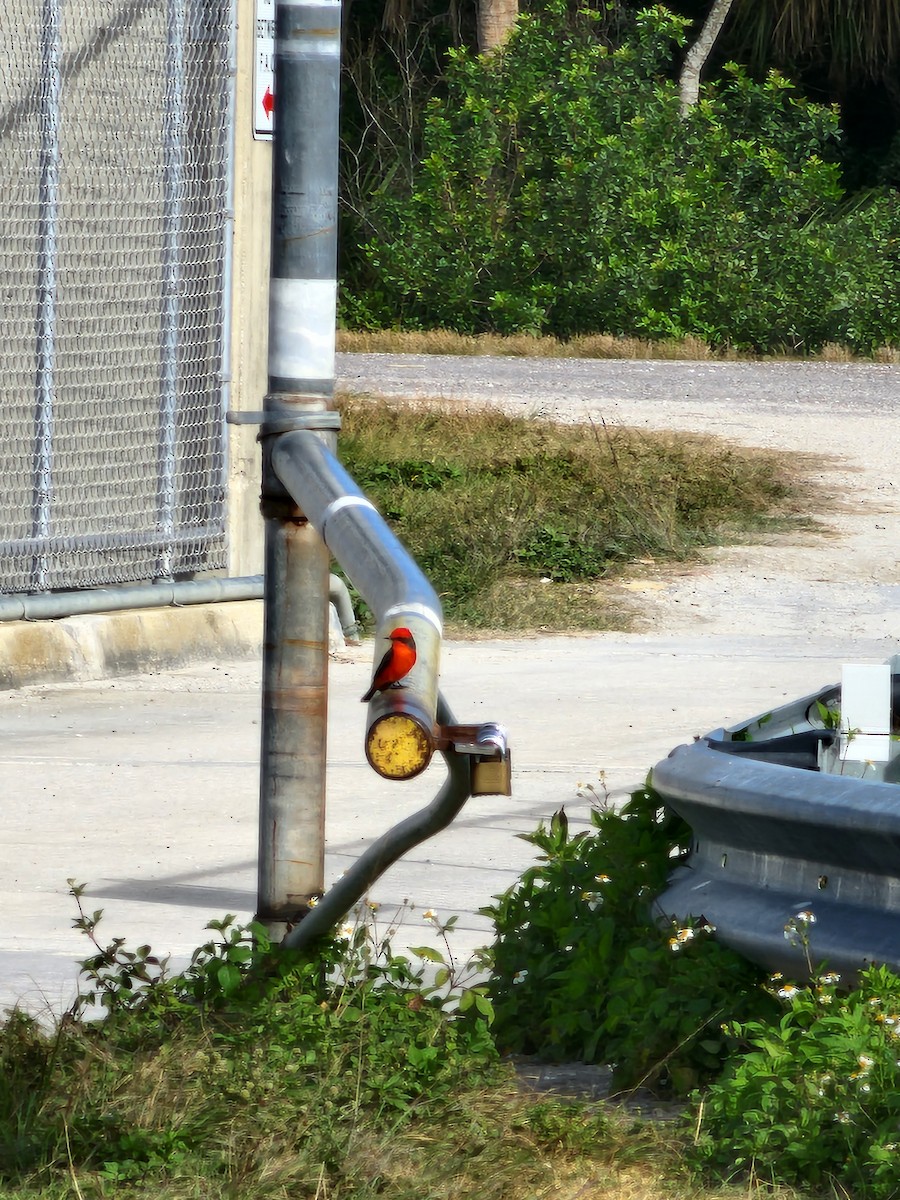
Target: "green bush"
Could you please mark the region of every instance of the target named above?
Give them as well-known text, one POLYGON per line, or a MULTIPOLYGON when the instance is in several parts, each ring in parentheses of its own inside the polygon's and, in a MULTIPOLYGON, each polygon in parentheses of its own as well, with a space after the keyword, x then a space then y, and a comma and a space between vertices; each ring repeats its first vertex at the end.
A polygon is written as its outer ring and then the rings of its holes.
POLYGON ((783 1007, 777 1020, 737 1022, 727 1030, 739 1045, 723 1076, 711 1086, 702 1101, 690 1158, 705 1171, 722 1177, 755 1175, 760 1180, 810 1187, 828 1185, 830 1193, 870 1200, 891 1200, 900 1190, 900 979, 884 968, 871 968, 863 973, 857 989, 841 994, 837 975, 820 975, 804 988, 774 978, 770 988, 783 1007))
POLYGON ((760 988, 761 972, 708 936, 714 931, 701 916, 679 928, 660 921, 652 899, 660 893, 687 833, 685 825, 667 809, 649 786, 636 792, 621 813, 595 808, 591 830, 571 835, 563 812, 525 838, 541 851, 540 861, 486 911, 496 927, 490 995, 494 1005, 496 1038, 502 1050, 613 1065, 615 1086, 625 1089, 643 1086, 682 1094, 718 1073, 734 1042, 721 1028, 726 1020, 767 1011, 773 1002, 760 988))
POLYGON ((848 205, 840 185, 836 154, 840 132, 835 110, 808 102, 777 73, 759 82, 734 65, 682 122, 672 72, 674 49, 684 41, 685 22, 661 6, 641 13, 623 43, 613 47, 595 32, 596 14, 585 13, 573 24, 555 3, 545 12, 523 16, 502 52, 483 60, 463 50, 451 52, 444 96, 430 100, 425 120, 423 154, 410 194, 376 190, 366 217, 374 232, 364 247, 365 268, 345 280, 345 313, 369 325, 571 335, 596 332, 663 338, 693 336, 740 349, 813 351, 827 342, 843 342, 863 352, 895 340, 900 316, 899 216, 896 195, 884 189, 848 205))

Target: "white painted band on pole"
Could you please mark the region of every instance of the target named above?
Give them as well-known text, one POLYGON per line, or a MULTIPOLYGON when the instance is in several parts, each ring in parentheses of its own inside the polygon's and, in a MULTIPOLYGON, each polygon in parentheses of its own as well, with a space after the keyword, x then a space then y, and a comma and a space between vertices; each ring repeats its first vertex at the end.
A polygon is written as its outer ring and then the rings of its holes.
POLYGON ((434 626, 441 637, 443 632, 442 618, 430 608, 423 604, 416 602, 394 604, 382 614, 381 620, 386 623, 393 617, 402 615, 406 616, 411 614, 421 617, 434 626))
POLYGON ((340 58, 340 40, 339 31, 335 29, 332 36, 324 36, 296 35, 290 39, 279 39, 277 46, 277 55, 289 59, 340 58))
POLYGON ((367 498, 360 496, 349 495, 340 497, 330 503, 324 510, 322 514, 322 526, 323 534, 329 520, 341 510, 350 507, 363 507, 377 512, 373 503, 367 498))
POLYGON ((335 279, 320 280, 271 278, 270 293, 268 369, 270 376, 288 379, 333 379, 335 366, 336 310, 337 284, 335 279))

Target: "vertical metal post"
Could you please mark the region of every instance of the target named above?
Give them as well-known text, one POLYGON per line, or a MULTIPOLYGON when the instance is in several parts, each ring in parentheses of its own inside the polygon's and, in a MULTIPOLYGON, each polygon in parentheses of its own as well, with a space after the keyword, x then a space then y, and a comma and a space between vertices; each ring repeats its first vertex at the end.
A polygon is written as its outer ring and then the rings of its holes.
POLYGON ((51 523, 54 407, 57 274, 57 234, 59 191, 59 133, 61 78, 61 25, 60 0, 44 0, 42 8, 41 44, 41 65, 39 229, 38 308, 37 334, 35 488, 33 524, 34 536, 40 543, 33 560, 34 591, 48 590, 48 557, 46 545, 51 523))
POLYGON ((186 116, 184 102, 184 0, 166 0, 166 77, 163 122, 164 191, 163 226, 163 268, 158 487, 158 522, 164 541, 157 566, 160 578, 172 578, 175 535, 177 427, 181 301, 181 253, 184 162, 183 128, 186 116))
POLYGON ((266 528, 266 570, 261 767, 258 919, 278 938, 309 910, 309 900, 323 891, 328 639, 329 553, 319 537, 301 514, 271 469, 271 442, 290 428, 336 429, 333 413, 336 286, 338 134, 340 54, 340 0, 276 0, 276 15, 271 278, 269 300, 268 392, 264 405, 262 509, 266 528))
POLYGON ((219 155, 225 170, 225 220, 222 235, 222 313, 219 349, 220 356, 219 367, 221 415, 217 447, 220 458, 219 493, 214 499, 210 515, 211 524, 227 526, 226 499, 229 487, 228 433, 226 419, 232 392, 231 360, 233 328, 232 300, 234 281, 235 191, 236 158, 235 147, 237 99, 237 55, 238 7, 237 0, 230 0, 227 17, 228 39, 227 64, 228 72, 225 103, 226 119, 223 123, 219 143, 219 155))

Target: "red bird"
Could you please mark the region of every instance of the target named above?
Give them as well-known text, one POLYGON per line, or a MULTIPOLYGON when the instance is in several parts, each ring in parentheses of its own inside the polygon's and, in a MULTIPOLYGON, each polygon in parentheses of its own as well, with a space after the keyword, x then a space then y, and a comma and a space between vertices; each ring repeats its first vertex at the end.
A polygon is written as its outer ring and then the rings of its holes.
POLYGON ((400 627, 389 633, 390 646, 378 666, 369 689, 362 697, 362 702, 369 702, 375 694, 394 686, 399 686, 399 681, 409 673, 416 661, 416 650, 414 638, 408 628, 400 627))

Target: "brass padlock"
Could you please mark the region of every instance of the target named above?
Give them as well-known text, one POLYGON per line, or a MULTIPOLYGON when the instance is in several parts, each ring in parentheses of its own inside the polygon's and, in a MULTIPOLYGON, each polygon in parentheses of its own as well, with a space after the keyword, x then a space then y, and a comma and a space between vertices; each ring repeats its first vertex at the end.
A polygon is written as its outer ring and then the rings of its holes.
POLYGON ((471 790, 473 795, 511 795, 511 755, 507 753, 489 757, 478 757, 472 762, 471 777, 471 790))

